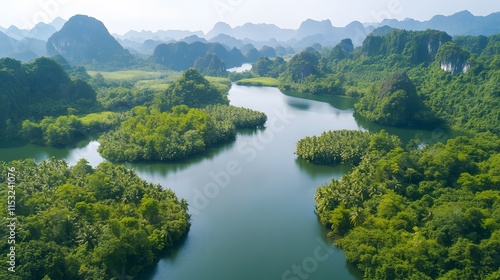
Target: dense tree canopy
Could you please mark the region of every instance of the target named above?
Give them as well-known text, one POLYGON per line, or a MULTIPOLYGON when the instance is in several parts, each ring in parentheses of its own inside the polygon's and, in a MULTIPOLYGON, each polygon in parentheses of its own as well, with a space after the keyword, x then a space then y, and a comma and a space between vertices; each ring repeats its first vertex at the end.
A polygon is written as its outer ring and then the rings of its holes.
POLYGON ((157 102, 157 105, 161 111, 165 111, 169 110, 175 106, 180 105, 186 105, 192 108, 200 108, 214 104, 228 104, 229 102, 225 92, 221 92, 217 87, 213 85, 201 75, 199 71, 195 69, 190 69, 182 73, 181 78, 168 88, 164 96, 161 96, 157 102))
POLYGON ((432 114, 429 109, 425 107, 418 97, 415 85, 410 80, 407 75, 403 74, 395 74, 387 78, 383 83, 379 92, 368 92, 356 105, 357 112, 366 117, 371 121, 392 126, 412 126, 433 124, 437 122, 436 118, 432 116, 432 114))
MULTIPOLYGON (((171 190, 143 181, 131 170, 105 162, 94 168, 83 159, 71 168, 63 161, 54 159, 36 164, 33 160, 15 161, 10 163, 0 162, 0 184, 7 185, 7 173, 16 174, 16 223, 17 233, 15 247, 22 254, 16 254, 16 272, 9 275, 9 279, 115 279, 120 275, 136 276, 141 270, 153 264, 164 250, 170 247, 187 234, 190 225, 186 199, 179 200, 171 190)), ((7 207, 2 207, 2 220, 6 225, 7 207)), ((7 227, 1 227, 0 232, 2 236, 8 236, 7 227)), ((7 255, 7 246, 2 246, 0 250, 3 256, 7 255)), ((6 198, 8 188, 2 188, 0 192, 6 198)))
POLYGON ((252 67, 252 71, 256 76, 261 77, 267 77, 278 78, 280 74, 286 70, 287 65, 285 61, 282 57, 277 57, 272 60, 267 57, 261 57, 252 67))
POLYGON ((65 116, 61 116, 56 118, 50 117, 46 117, 38 123, 28 120, 23 121, 19 136, 27 141, 34 143, 51 146, 67 146, 84 137, 107 131, 118 126, 120 122, 124 120, 128 114, 124 113, 102 112, 85 115, 82 117, 76 117, 75 115, 65 116))
POLYGON ((227 76, 227 72, 225 63, 214 54, 212 53, 196 59, 193 67, 199 70, 201 74, 205 75, 206 76, 218 76, 223 77, 227 76))
POLYGON ((389 149, 368 149, 360 164, 339 180, 335 180, 317 190, 316 197, 317 204, 316 209, 321 222, 331 229, 331 236, 343 236, 334 242, 345 251, 347 259, 363 270, 365 279, 429 279, 498 279, 500 263, 500 178, 499 167, 500 137, 490 133, 482 133, 472 138, 460 137, 450 140, 445 144, 404 149, 397 147, 389 149))
POLYGON ((40 120, 46 116, 56 116, 63 115, 67 113, 68 108, 76 108, 81 113, 89 112, 97 105, 95 92, 86 82, 79 79, 71 79, 61 66, 53 60, 48 58, 43 57, 36 59, 33 63, 22 64, 18 61, 8 58, 0 59, 0 83, 2 86, 2 90, 0 94, 0 135, 14 138, 14 134, 6 133, 8 128, 15 131, 14 127, 20 126, 21 122, 26 119, 40 120))
POLYGON ((301 158, 317 164, 326 164, 333 165, 337 164, 352 165, 358 165, 364 155, 373 149, 391 149, 401 145, 400 141, 394 136, 390 136, 384 131, 376 134, 372 134, 368 132, 348 130, 326 131, 319 136, 307 137, 300 140, 297 144, 295 153, 301 158))
POLYGON ((247 109, 224 105, 210 106, 203 110, 193 108, 189 108, 185 105, 173 107, 172 112, 162 112, 144 107, 136 107, 133 111, 135 115, 123 122, 118 129, 105 134, 99 139, 100 145, 98 150, 105 158, 115 161, 168 161, 184 159, 202 152, 213 145, 235 139, 237 128, 253 128, 264 125, 267 119, 265 114, 247 109))

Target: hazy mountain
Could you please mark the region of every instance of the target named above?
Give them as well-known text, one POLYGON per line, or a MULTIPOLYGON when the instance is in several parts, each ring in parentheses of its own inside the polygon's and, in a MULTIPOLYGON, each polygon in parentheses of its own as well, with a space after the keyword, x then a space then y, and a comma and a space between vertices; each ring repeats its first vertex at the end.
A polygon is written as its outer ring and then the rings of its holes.
POLYGON ((135 41, 141 43, 147 40, 157 40, 166 41, 175 40, 177 41, 190 36, 195 35, 199 37, 204 37, 204 33, 201 31, 174 30, 160 30, 155 32, 149 31, 136 31, 132 30, 122 35, 113 34, 114 36, 123 40, 128 40, 135 41))
POLYGON ((198 42, 208 43, 208 41, 207 40, 196 35, 191 35, 189 36, 184 38, 179 41, 181 41, 185 42, 189 44, 191 43, 198 42))
POLYGON ((59 31, 64 25, 67 21, 59 17, 58 17, 52 21, 49 25, 53 26, 56 30, 57 31, 59 31))
POLYGON ((17 59, 25 62, 30 61, 40 56, 46 55, 45 46, 46 42, 39 40, 31 38, 23 38, 20 40, 13 39, 13 38, 8 36, 4 33, 0 31, 0 57, 9 57, 17 59))
POLYGON ((189 44, 180 40, 179 42, 158 45, 155 49, 152 58, 156 63, 163 65, 173 70, 180 71, 193 67, 197 59, 205 57, 205 61, 217 61, 211 57, 207 57, 208 54, 212 54, 216 55, 218 59, 222 60, 228 68, 239 66, 243 63, 247 61, 247 57, 244 56, 241 51, 235 48, 229 50, 219 43, 206 43, 198 41, 189 44))
POLYGON ((226 34, 220 34, 210 39, 209 42, 214 43, 220 43, 230 48, 236 47, 237 48, 241 48, 245 43, 241 40, 239 40, 226 34))
POLYGON ((234 38, 233 34, 233 30, 232 27, 228 24, 223 22, 219 22, 215 24, 215 25, 212 29, 212 30, 207 33, 206 36, 207 38, 211 39, 219 35, 226 35, 234 38))
POLYGON ((14 39, 6 35, 5 33, 1 32, 0 33, 0 57, 7 57, 15 52, 15 47, 18 43, 17 40, 14 39))
POLYGON ((330 20, 318 21, 307 19, 306 21, 302 22, 302 23, 296 33, 295 38, 299 40, 303 39, 303 38, 319 34, 328 35, 332 35, 334 28, 330 20))
POLYGON ((354 22, 344 27, 334 27, 330 20, 318 21, 307 18, 300 26, 297 30, 287 29, 283 29, 271 24, 255 24, 249 23, 233 28, 227 24, 221 22, 217 23, 211 31, 207 33, 206 38, 210 38, 211 42, 218 42, 233 46, 241 46, 240 42, 234 40, 242 40, 244 44, 252 44, 258 47, 266 45, 275 46, 291 46, 297 48, 305 48, 315 43, 318 43, 324 46, 333 46, 340 42, 342 39, 351 38, 355 45, 361 45, 363 40, 374 28, 370 26, 366 28, 361 22, 354 22))
POLYGON ((77 65, 92 65, 95 67, 109 67, 114 68, 128 65, 133 58, 128 51, 124 49, 108 31, 102 22, 94 18, 83 15, 76 15, 69 19, 64 25, 62 29, 51 36, 47 43, 47 51, 49 55, 62 55, 70 64, 77 65))
POLYGON ((4 33, 10 37, 20 41, 24 38, 32 38, 45 41, 62 27, 66 21, 63 19, 58 17, 53 21, 49 24, 41 22, 35 25, 31 30, 25 29, 20 29, 19 27, 12 25, 8 28, 0 27, 0 32, 4 33))
MULTIPOLYGON (((417 31, 432 29, 444 31, 453 36, 460 35, 488 35, 500 33, 500 13, 496 13, 486 16, 473 16, 468 10, 449 16, 436 16, 427 21, 417 21, 413 19, 406 19, 402 21, 387 19, 380 23, 365 24, 355 21, 343 27, 335 27, 330 20, 319 21, 310 19, 304 20, 297 30, 289 29, 284 29, 272 24, 261 24, 247 23, 241 26, 233 27, 223 22, 218 23, 205 35, 200 31, 195 32, 183 31, 159 31, 155 32, 147 31, 131 31, 118 38, 133 40, 141 43, 149 39, 160 41, 178 40, 194 35, 200 38, 204 38, 213 43, 220 43, 230 48, 234 47, 240 48, 247 44, 252 44, 257 48, 261 48, 266 45, 276 47, 280 46, 304 49, 317 43, 325 47, 333 47, 345 38, 351 39, 354 46, 361 46, 365 38, 378 27, 387 26, 393 28, 417 31)), ((377 32, 388 33, 389 29, 378 29, 377 32)))
POLYGON ((5 34, 14 39, 19 40, 20 40, 28 36, 29 32, 28 30, 23 30, 13 25, 11 25, 5 32, 5 34))
POLYGON ((41 22, 34 27, 29 31, 26 37, 28 37, 40 40, 47 41, 53 34, 57 32, 57 29, 53 26, 52 25, 41 22))
POLYGON ((433 29, 443 31, 452 36, 461 35, 484 35, 489 36, 500 32, 500 12, 491 14, 487 16, 475 16, 468 11, 463 11, 449 16, 437 15, 427 21, 418 21, 411 19, 400 21, 393 19, 383 21, 377 26, 382 26, 386 25, 394 28, 410 30, 421 31, 428 29, 433 29))
POLYGON ((283 29, 273 24, 261 24, 247 23, 241 26, 236 27, 232 28, 226 24, 218 23, 211 31, 207 33, 206 38, 212 38, 220 34, 225 34, 233 37, 237 39, 250 39, 256 41, 267 41, 273 39, 280 41, 285 41, 291 39, 295 35, 296 31, 291 29, 283 29))

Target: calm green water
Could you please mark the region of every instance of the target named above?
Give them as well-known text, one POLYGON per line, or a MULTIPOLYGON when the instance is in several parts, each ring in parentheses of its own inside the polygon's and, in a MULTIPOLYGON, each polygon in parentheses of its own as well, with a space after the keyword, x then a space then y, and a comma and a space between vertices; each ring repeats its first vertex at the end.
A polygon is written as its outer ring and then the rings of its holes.
MULTIPOLYGON (((208 154, 186 162, 171 164, 128 164, 144 179, 173 189, 178 196, 189 201, 192 218, 192 226, 188 236, 179 246, 165 255, 156 266, 145 272, 139 279, 216 280, 319 279, 361 279, 360 273, 346 262, 343 252, 332 246, 314 213, 314 194, 317 187, 341 176, 348 169, 340 167, 315 166, 296 158, 293 152, 297 141, 306 136, 317 135, 326 130, 351 129, 365 129, 378 132, 382 127, 368 123, 353 115, 353 100, 341 98, 314 98, 292 94, 284 94, 274 88, 244 87, 233 85, 229 97, 232 104, 262 111, 268 115, 268 123, 264 130, 240 132, 235 142, 219 147, 208 154)), ((32 145, 6 144, 0 147, 0 160, 10 160, 31 157, 41 160, 53 156, 66 159, 71 165, 83 156, 94 166, 104 160, 95 152, 99 144, 95 141, 86 141, 71 149, 44 148, 32 145)), ((396 134, 406 141, 411 138, 418 138, 426 142, 442 141, 447 135, 441 131, 426 131, 383 128, 391 133, 396 134)))

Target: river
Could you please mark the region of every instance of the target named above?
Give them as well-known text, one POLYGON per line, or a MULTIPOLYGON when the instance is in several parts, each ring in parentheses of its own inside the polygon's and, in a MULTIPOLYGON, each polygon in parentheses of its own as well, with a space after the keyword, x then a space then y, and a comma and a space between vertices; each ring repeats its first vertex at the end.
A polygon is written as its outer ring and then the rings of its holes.
MULTIPOLYGON (((360 272, 346 262, 343 252, 333 246, 326 236, 326 230, 320 225, 314 212, 314 195, 317 187, 327 183, 333 178, 340 178, 348 169, 344 167, 315 166, 297 158, 294 152, 296 142, 306 136, 317 135, 326 130, 346 129, 380 131, 383 127, 368 123, 353 115, 353 100, 335 97, 312 97, 298 94, 283 94, 277 88, 232 86, 229 95, 231 104, 265 112, 269 116, 266 128, 255 131, 239 132, 236 141, 219 147, 202 156, 180 163, 126 164, 138 172, 139 176, 147 180, 173 189, 179 197, 188 199, 192 216, 192 226, 186 239, 175 248, 166 253, 159 263, 141 275, 138 279, 207 280, 224 280, 319 279, 361 279, 360 272)), ((84 156, 94 167, 103 160, 97 152, 98 142, 87 140, 70 149, 45 148, 33 145, 3 144, 0 149, 0 160, 9 160, 33 157, 39 161, 51 156, 66 159, 71 165, 84 156)), ((428 142, 442 140, 447 135, 440 131, 426 131, 383 128, 407 141, 411 138, 418 138, 428 142)))

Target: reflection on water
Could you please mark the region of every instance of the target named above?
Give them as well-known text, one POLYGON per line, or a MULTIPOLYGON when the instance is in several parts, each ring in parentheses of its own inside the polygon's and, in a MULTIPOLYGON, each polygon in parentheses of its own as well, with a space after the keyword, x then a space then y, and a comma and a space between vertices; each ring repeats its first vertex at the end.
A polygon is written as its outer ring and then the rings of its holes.
POLYGON ((288 95, 286 96, 296 97, 301 99, 312 100, 330 104, 333 107, 340 110, 348 110, 352 111, 354 105, 357 101, 357 99, 341 96, 328 96, 314 95, 305 93, 301 93, 296 91, 287 91, 282 94, 288 95))
POLYGON ((235 144, 235 141, 231 141, 211 148, 205 152, 195 156, 188 159, 170 162, 148 162, 128 163, 124 164, 129 168, 131 168, 142 174, 146 174, 150 176, 159 177, 165 178, 169 175, 175 174, 185 170, 189 168, 194 165, 199 164, 203 162, 209 162, 215 158, 219 154, 225 151, 232 150, 235 144))
POLYGON ((315 165, 301 158, 297 157, 295 161, 296 165, 303 171, 312 179, 319 178, 324 178, 326 175, 331 176, 332 179, 339 179, 342 175, 351 170, 351 167, 343 165, 339 165, 334 167, 330 166, 315 165))

